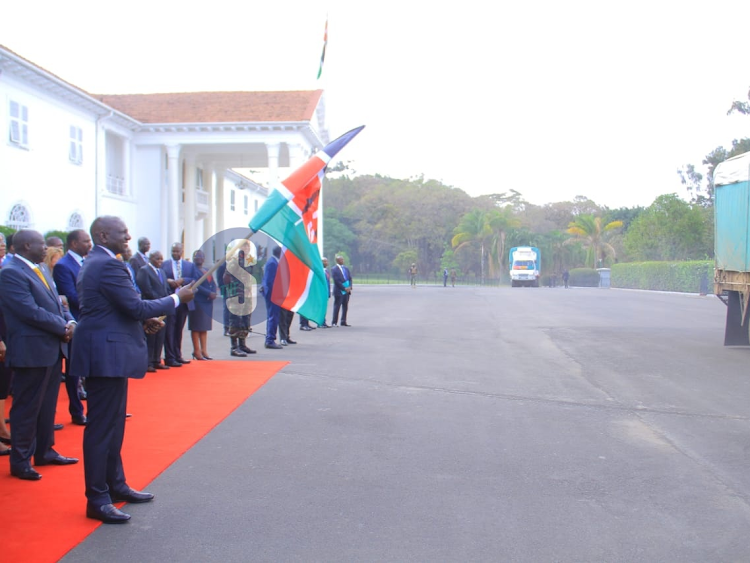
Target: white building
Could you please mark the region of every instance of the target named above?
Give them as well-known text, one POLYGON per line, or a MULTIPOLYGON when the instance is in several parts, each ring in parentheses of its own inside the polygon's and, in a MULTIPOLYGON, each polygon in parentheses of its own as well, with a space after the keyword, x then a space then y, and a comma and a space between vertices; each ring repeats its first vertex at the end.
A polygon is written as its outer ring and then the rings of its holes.
POLYGON ((0 129, 6 132, 5 142, 0 142, 0 223, 17 229, 32 228, 41 231, 87 228, 97 215, 122 216, 134 238, 146 235, 154 248, 167 252, 173 242, 184 241, 187 256, 208 237, 226 228, 246 226, 273 186, 328 142, 323 91, 255 92, 217 92, 117 95, 90 95, 0 45, 0 129))

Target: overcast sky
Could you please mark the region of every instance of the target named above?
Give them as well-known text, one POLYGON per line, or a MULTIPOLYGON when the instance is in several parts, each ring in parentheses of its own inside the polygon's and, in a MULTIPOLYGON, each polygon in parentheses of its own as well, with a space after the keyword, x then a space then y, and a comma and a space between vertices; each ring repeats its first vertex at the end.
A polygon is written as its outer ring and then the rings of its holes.
POLYGON ((733 138, 750 137, 750 116, 725 115, 734 99, 747 100, 750 78, 747 53, 750 2, 574 1, 494 2, 467 0, 447 4, 401 1, 358 2, 350 0, 289 2, 132 0, 118 5, 92 1, 27 0, 5 4, 0 22, 0 44, 90 93, 134 93, 187 91, 325 89, 329 130, 332 138, 363 123, 367 128, 338 155, 360 173, 378 173, 398 178, 425 176, 477 195, 517 189, 529 202, 540 204, 586 196, 607 207, 649 205, 658 195, 674 192, 686 196, 675 171, 687 162, 697 164, 716 146, 730 146, 733 138), (316 80, 326 17, 329 21, 329 41, 321 80, 316 80))

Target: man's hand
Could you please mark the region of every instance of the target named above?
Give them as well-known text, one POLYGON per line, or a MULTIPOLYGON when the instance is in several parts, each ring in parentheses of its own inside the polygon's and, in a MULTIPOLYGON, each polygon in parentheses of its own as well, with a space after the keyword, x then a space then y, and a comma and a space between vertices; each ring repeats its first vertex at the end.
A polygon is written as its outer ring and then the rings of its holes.
POLYGON ((158 318, 150 318, 145 321, 143 325, 144 331, 149 335, 153 335, 166 326, 164 322, 158 318))
POLYGON ((6 347, 5 343, 1 340, 0 341, 0 361, 4 361, 5 360, 6 352, 6 347))
POLYGON ((193 300, 195 295, 194 288, 193 290, 192 284, 185 286, 180 288, 176 293, 181 303, 187 303, 193 300))
POLYGON ((210 293, 208 297, 209 300, 215 300, 217 298, 217 294, 215 293, 210 293))
POLYGON ((63 337, 63 341, 67 343, 71 341, 76 325, 75 323, 68 323, 65 328, 65 333, 63 337))

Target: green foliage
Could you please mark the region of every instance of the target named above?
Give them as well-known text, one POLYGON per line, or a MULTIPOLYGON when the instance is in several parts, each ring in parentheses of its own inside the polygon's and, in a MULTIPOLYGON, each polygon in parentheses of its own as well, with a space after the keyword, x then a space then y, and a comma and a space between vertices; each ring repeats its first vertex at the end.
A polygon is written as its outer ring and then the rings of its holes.
POLYGON ((343 223, 336 217, 336 210, 327 208, 325 212, 324 227, 324 234, 323 255, 328 257, 331 264, 333 260, 333 255, 329 256, 329 249, 338 248, 350 255, 352 249, 356 244, 356 235, 343 223))
MULTIPOLYGON (((692 202, 704 207, 712 207, 714 198, 714 172, 717 165, 726 160, 743 153, 750 151, 750 138, 734 139, 731 148, 718 147, 703 158, 702 165, 707 167, 706 182, 704 186, 704 177, 693 164, 687 164, 677 171, 681 181, 692 198, 692 202)), ((740 109, 740 105, 734 109, 743 113, 740 109)))
POLYGON ((698 293, 701 289, 701 284, 710 286, 713 275, 714 262, 702 260, 700 261, 666 262, 637 262, 612 265, 611 274, 611 286, 621 288, 669 291, 698 293))
POLYGON ((412 263, 417 263, 418 259, 417 250, 412 249, 401 252, 397 255, 393 262, 393 269, 395 273, 403 274, 407 272, 412 263))
POLYGON ((446 245, 446 247, 441 258, 440 265, 440 270, 447 268, 449 271, 454 268, 457 272, 460 271, 460 265, 456 259, 454 251, 446 245))
POLYGON ((609 242, 615 230, 620 229, 623 225, 622 221, 613 221, 605 224, 601 218, 588 214, 579 216, 569 224, 567 232, 573 236, 568 243, 580 242, 587 250, 586 266, 599 267, 609 264, 616 256, 616 252, 614 248, 609 242))
POLYGON ((588 268, 576 268, 569 271, 570 276, 569 279, 569 285, 579 287, 598 287, 600 276, 596 269, 588 268))
POLYGON ((634 220, 624 237, 624 246, 630 258, 639 261, 700 259, 713 256, 713 232, 712 213, 699 205, 686 202, 675 194, 661 195, 642 213, 634 220))
POLYGON ((69 233, 67 231, 55 230, 51 230, 46 232, 43 236, 44 236, 45 240, 51 237, 56 237, 60 238, 63 242, 65 244, 69 233))
POLYGON ((6 238, 7 240, 7 236, 16 232, 16 229, 11 228, 6 226, 0 225, 0 233, 2 233, 6 238))

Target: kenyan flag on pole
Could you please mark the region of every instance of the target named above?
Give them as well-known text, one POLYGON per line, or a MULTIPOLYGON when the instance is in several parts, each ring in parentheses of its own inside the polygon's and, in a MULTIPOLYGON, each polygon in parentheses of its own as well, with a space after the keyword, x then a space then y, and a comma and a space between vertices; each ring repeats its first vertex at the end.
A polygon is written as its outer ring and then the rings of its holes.
POLYGON ((319 324, 323 324, 328 298, 328 287, 317 244, 318 224, 318 204, 322 179, 329 162, 364 126, 352 130, 330 143, 289 176, 269 197, 252 219, 249 225, 253 232, 262 231, 281 244, 282 251, 271 300, 283 308, 296 312, 319 324))

